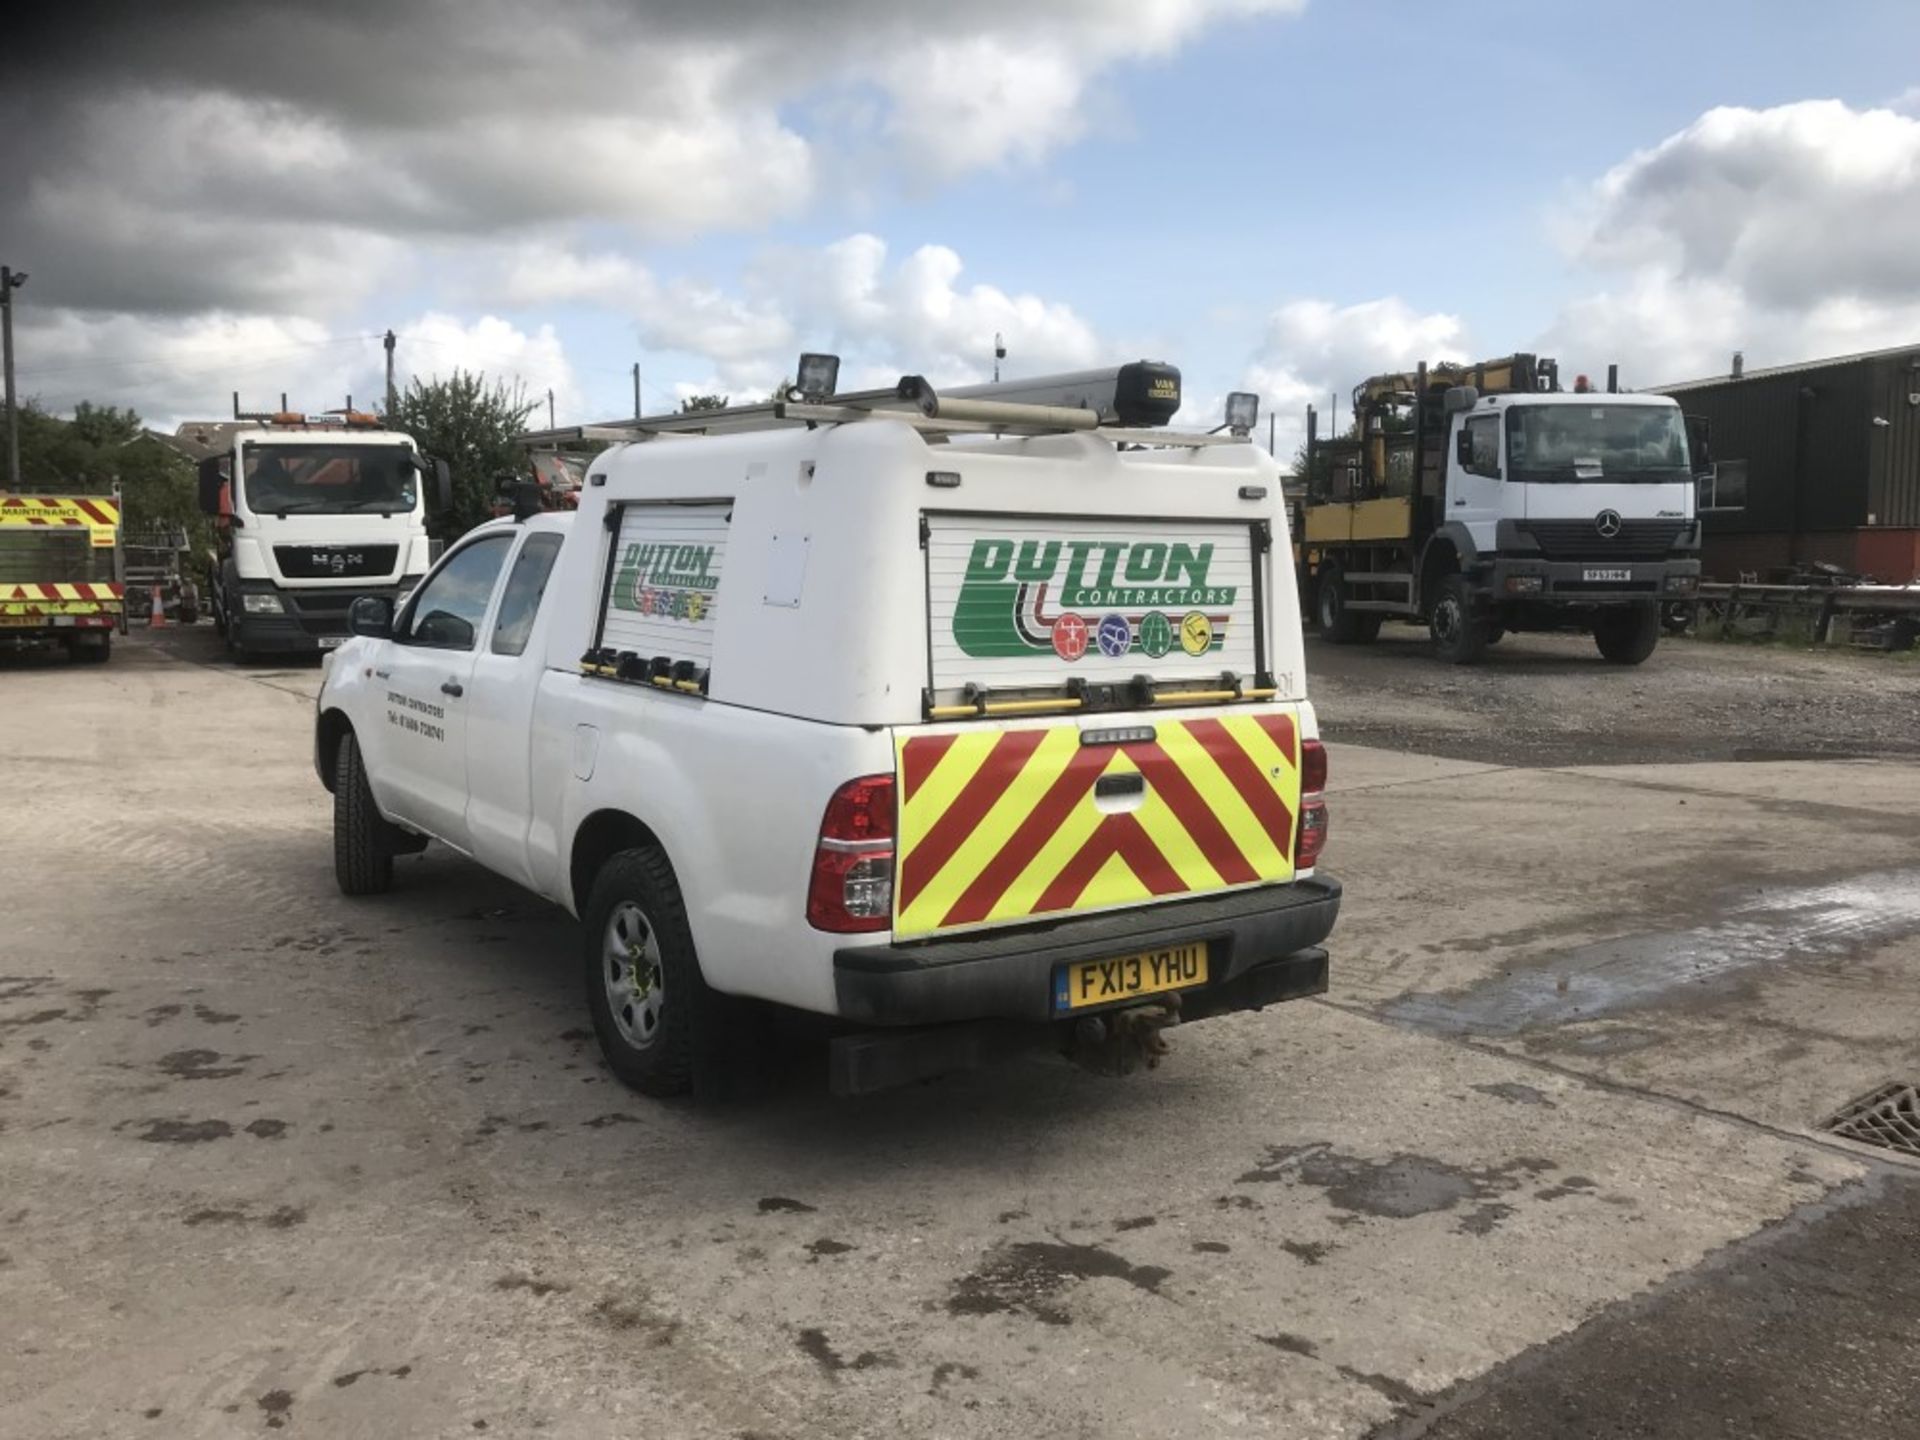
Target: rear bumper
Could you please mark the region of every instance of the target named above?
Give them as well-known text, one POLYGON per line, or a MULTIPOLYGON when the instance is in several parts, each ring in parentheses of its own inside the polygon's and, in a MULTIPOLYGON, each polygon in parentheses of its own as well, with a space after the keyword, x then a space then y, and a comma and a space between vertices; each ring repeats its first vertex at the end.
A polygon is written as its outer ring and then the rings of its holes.
POLYGON ((1049 1022, 1063 1018, 1052 1009, 1053 973, 1062 964, 1203 940, 1210 946, 1210 983, 1182 996, 1184 1018, 1261 1006, 1326 990, 1327 954, 1315 948, 1333 929, 1341 902, 1341 883, 1325 876, 1270 886, 965 939, 842 949, 834 955, 837 1010, 844 1019, 881 1026, 929 1025, 986 1019, 1049 1022))

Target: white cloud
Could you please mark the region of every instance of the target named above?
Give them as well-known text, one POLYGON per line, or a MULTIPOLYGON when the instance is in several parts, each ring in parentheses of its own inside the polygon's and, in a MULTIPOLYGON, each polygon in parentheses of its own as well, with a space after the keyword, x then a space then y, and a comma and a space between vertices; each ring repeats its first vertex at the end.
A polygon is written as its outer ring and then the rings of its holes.
POLYGON ((1261 345, 1246 370, 1240 387, 1260 394, 1263 419, 1274 416, 1275 453, 1285 464, 1305 438, 1305 409, 1311 404, 1321 412, 1322 435, 1333 420, 1329 402, 1337 396, 1339 410, 1344 416, 1351 390, 1364 378, 1428 362, 1468 359, 1465 325, 1457 315, 1419 312, 1395 296, 1343 306, 1315 298, 1286 303, 1272 315, 1261 345))
POLYGON ((469 322, 447 314, 427 313, 396 331, 396 360, 402 376, 429 380, 445 378, 457 370, 483 375, 523 390, 527 400, 538 402, 537 420, 546 420, 548 391, 553 393, 555 418, 561 423, 580 423, 593 418, 583 413, 581 394, 561 343, 552 326, 546 324, 529 334, 498 317, 487 315, 469 322))
POLYGON ((1856 111, 1836 101, 1808 101, 1762 110, 1722 107, 1616 166, 1592 186, 1567 230, 1573 259, 1611 279, 1564 308, 1541 343, 1597 364, 1619 357, 1637 385, 1724 372, 1735 348, 1756 366, 1904 342, 1920 333, 1920 120, 1888 109, 1856 111))

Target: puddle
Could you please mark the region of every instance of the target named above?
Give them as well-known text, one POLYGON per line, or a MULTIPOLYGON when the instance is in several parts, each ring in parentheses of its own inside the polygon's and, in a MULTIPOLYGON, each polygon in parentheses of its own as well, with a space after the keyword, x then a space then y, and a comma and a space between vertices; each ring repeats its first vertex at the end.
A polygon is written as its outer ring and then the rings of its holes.
POLYGON ((1421 1028, 1450 1033, 1512 1034, 1531 1029, 1591 1019, 1660 1003, 1679 989, 1783 962, 1840 958, 1920 929, 1920 870, 1868 874, 1831 884, 1800 888, 1770 888, 1731 904, 1719 921, 1689 929, 1625 937, 1585 946, 1453 994, 1410 994, 1381 1008, 1385 1017, 1421 1028))

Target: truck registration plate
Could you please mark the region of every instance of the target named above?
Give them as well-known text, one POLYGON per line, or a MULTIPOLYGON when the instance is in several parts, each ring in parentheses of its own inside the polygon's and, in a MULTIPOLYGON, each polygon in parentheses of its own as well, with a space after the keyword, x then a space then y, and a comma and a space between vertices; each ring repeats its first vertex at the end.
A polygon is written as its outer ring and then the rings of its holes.
POLYGON ((1072 962, 1054 972, 1054 1012, 1064 1013, 1137 997, 1167 992, 1205 983, 1208 978, 1208 948, 1205 942, 1194 942, 1116 958, 1072 962))
POLYGON ((1583 580, 1587 582, 1626 582, 1632 579, 1631 569, 1619 568, 1589 568, 1583 570, 1583 580))

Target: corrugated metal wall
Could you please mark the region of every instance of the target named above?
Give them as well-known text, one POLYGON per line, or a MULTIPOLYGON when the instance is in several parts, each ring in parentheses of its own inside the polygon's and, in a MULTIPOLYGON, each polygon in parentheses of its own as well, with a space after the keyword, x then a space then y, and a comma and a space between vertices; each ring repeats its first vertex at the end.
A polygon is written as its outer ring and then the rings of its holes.
POLYGON ((1879 524, 1920 524, 1920 462, 1920 407, 1909 407, 1901 390, 1899 423, 1913 427, 1912 433, 1873 426, 1874 414, 1885 414, 1884 398, 1889 381, 1886 362, 1857 361, 1784 375, 1735 380, 1676 395, 1683 411, 1711 420, 1715 458, 1747 461, 1748 469, 1747 509, 1706 515, 1707 533, 1807 532, 1850 529, 1865 525, 1871 512, 1879 524), (1899 447, 1904 460, 1883 473, 1879 461, 1899 447))
POLYGON ((1886 427, 1874 427, 1868 510, 1873 525, 1920 526, 1920 402, 1920 352, 1909 360, 1882 361, 1877 368, 1875 414, 1889 422, 1886 427))

